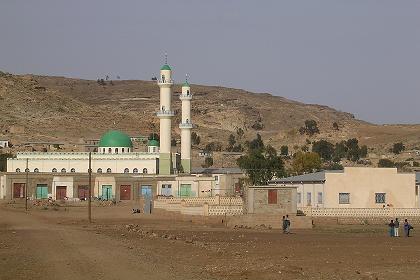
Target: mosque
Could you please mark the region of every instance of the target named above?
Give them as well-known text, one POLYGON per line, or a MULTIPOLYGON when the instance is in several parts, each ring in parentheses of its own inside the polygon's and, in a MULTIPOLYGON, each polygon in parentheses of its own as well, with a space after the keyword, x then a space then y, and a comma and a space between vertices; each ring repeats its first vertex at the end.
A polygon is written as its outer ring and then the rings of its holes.
MULTIPOLYGON (((148 141, 147 151, 141 152, 133 152, 133 144, 129 136, 121 131, 111 130, 101 136, 98 146, 98 152, 92 154, 91 159, 92 172, 101 173, 113 173, 152 174, 169 175, 181 171, 187 174, 191 172, 191 131, 193 127, 191 120, 191 105, 192 95, 190 86, 187 80, 183 83, 180 98, 182 105, 182 117, 179 126, 181 133, 181 150, 180 161, 178 153, 171 153, 171 132, 172 118, 176 115, 172 109, 172 99, 174 82, 172 78, 172 71, 169 65, 165 63, 161 68, 157 83, 160 89, 160 106, 156 114, 160 121, 160 142, 154 139, 148 141)), ((73 173, 86 172, 89 168, 89 153, 78 152, 22 152, 17 154, 16 158, 10 158, 7 162, 7 172, 24 172, 28 168, 29 172, 54 173, 73 173)))
POLYGON ((65 199, 86 199, 88 192, 88 171, 90 162, 92 171, 93 197, 104 200, 135 200, 145 195, 155 196, 194 197, 233 194, 239 183, 244 177, 243 172, 236 168, 224 169, 200 169, 192 170, 191 159, 191 131, 193 127, 191 115, 191 103, 193 95, 187 78, 182 86, 182 91, 179 97, 182 104, 181 123, 178 124, 181 131, 181 154, 171 152, 171 145, 172 119, 175 115, 172 106, 173 86, 172 69, 166 62, 161 68, 157 84, 160 89, 160 104, 156 114, 160 121, 160 140, 152 139, 148 141, 147 150, 141 152, 133 150, 133 144, 129 136, 121 131, 111 130, 102 135, 98 144, 97 152, 92 153, 84 152, 18 152, 15 158, 8 158, 7 163, 7 172, 0 174, 0 199, 17 199, 25 197, 25 188, 29 199, 41 199, 50 198, 54 200, 65 199))

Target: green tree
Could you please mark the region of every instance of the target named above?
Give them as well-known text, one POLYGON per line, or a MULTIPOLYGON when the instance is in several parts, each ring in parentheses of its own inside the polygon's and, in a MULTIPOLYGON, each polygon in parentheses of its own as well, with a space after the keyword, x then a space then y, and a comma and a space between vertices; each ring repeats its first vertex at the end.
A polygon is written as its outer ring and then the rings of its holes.
POLYGON ((368 153, 368 149, 366 145, 362 145, 364 146, 361 146, 360 151, 360 157, 362 158, 366 158, 368 153))
POLYGON ((208 143, 205 147, 205 150, 210 152, 217 151, 221 151, 222 147, 220 143, 218 142, 212 142, 208 143))
POLYGON ((196 145, 195 146, 199 145, 201 140, 199 135, 195 132, 193 132, 192 131, 191 136, 192 145, 196 145))
POLYGON ((333 157, 333 161, 335 162, 339 162, 342 158, 346 157, 348 149, 346 143, 346 141, 342 141, 340 142, 335 144, 335 147, 333 157))
POLYGON ((305 125, 299 129, 300 133, 303 134, 305 133, 309 135, 309 136, 313 136, 314 134, 319 133, 319 129, 316 121, 314 120, 305 120, 305 125))
POLYGON ((344 169, 343 165, 340 164, 336 162, 331 162, 333 163, 330 163, 324 166, 324 169, 327 170, 342 170, 344 169))
POLYGON ((280 154, 284 156, 288 156, 289 152, 288 146, 286 145, 282 145, 280 151, 281 151, 280 154))
POLYGON ((334 145, 331 143, 325 140, 321 140, 313 143, 312 150, 312 152, 314 152, 320 155, 321 158, 325 160, 331 160, 332 157, 334 153, 334 145))
POLYGON ((211 157, 206 157, 203 165, 201 166, 204 168, 208 168, 212 166, 213 166, 214 162, 213 163, 213 158, 211 157))
POLYGON ((360 149, 358 145, 358 141, 356 138, 352 138, 352 139, 347 140, 346 144, 347 148, 347 159, 352 161, 355 162, 360 159, 360 149))
POLYGON ((380 159, 378 163, 378 167, 387 167, 385 168, 395 167, 395 163, 391 160, 387 159, 380 159))
POLYGON ((281 177, 285 175, 284 164, 280 156, 277 155, 277 151, 270 145, 265 146, 260 136, 257 134, 257 138, 248 143, 248 147, 247 154, 240 157, 237 161, 240 168, 245 171, 253 185, 264 185, 275 176, 277 177, 281 177))
POLYGON ((405 151, 405 147, 403 143, 401 142, 397 142, 399 143, 394 143, 392 148, 391 151, 395 154, 400 154, 404 149, 405 151))
POLYGON ((235 136, 232 134, 230 134, 228 140, 228 145, 226 149, 227 151, 232 152, 234 149, 236 142, 235 136))
POLYGON ((242 128, 238 128, 236 131, 237 135, 239 140, 241 140, 244 135, 244 130, 242 128))
POLYGON ((412 166, 415 167, 419 167, 420 166, 419 162, 415 161, 414 160, 412 166))
POLYGON ((292 165, 293 166, 293 170, 298 173, 301 174, 305 172, 312 172, 316 170, 319 170, 321 166, 321 160, 320 156, 316 153, 312 152, 309 153, 297 152, 294 157, 292 165))

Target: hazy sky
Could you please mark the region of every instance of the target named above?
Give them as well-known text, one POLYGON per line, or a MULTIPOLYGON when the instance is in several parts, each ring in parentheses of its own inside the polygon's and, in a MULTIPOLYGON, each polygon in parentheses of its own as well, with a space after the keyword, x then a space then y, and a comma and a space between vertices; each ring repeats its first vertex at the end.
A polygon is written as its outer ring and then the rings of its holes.
POLYGON ((309 103, 325 104, 343 111, 352 112, 358 118, 378 123, 420 123, 420 0, 350 0, 344 1, 334 0, 244 1, 215 0, 207 1, 170 1, 40 0, 0 0, 0 69, 7 72, 56 75, 92 79, 108 74, 112 77, 119 75, 123 79, 149 79, 157 73, 164 60, 163 53, 168 52, 168 61, 175 73, 175 79, 182 83, 185 73, 189 73, 193 83, 241 88, 257 92, 266 92, 309 103))

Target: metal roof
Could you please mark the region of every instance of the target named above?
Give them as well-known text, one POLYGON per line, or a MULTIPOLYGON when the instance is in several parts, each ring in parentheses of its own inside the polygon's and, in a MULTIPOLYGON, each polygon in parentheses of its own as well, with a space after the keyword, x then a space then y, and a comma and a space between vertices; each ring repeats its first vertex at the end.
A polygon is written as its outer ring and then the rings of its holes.
POLYGON ((273 184, 286 183, 290 183, 311 182, 321 182, 325 181, 325 173, 343 173, 343 170, 328 170, 326 171, 322 171, 294 176, 276 179, 269 182, 269 183, 273 184))
POLYGON ((245 172, 240 169, 240 168, 195 168, 190 172, 193 174, 244 174, 245 172))

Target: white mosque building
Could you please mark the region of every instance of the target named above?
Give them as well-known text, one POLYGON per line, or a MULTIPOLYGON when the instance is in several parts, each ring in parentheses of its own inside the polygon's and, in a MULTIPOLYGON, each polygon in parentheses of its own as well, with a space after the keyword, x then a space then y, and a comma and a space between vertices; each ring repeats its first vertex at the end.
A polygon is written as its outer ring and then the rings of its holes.
MULTIPOLYGON (((160 75, 157 83, 160 89, 160 106, 156 114, 160 121, 160 142, 154 139, 149 140, 147 151, 141 152, 133 151, 133 144, 129 136, 121 131, 111 130, 105 133, 100 139, 97 152, 91 154, 91 167, 93 173, 120 173, 170 175, 180 171, 187 174, 191 173, 191 130, 193 126, 191 119, 191 105, 192 95, 190 86, 187 80, 183 83, 180 98, 182 105, 182 120, 179 126, 181 133, 181 161, 177 163, 178 157, 176 153, 172 153, 171 148, 172 119, 175 114, 172 108, 172 99, 174 82, 172 78, 172 70, 167 63, 160 68, 160 75), (180 170, 176 170, 177 166, 181 166, 180 170)), ((33 173, 86 173, 89 168, 89 153, 85 152, 18 152, 15 158, 7 159, 7 172, 25 172, 27 168, 33 173)))

